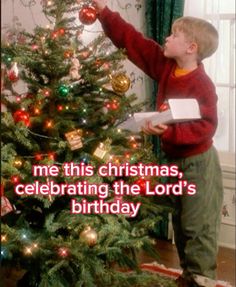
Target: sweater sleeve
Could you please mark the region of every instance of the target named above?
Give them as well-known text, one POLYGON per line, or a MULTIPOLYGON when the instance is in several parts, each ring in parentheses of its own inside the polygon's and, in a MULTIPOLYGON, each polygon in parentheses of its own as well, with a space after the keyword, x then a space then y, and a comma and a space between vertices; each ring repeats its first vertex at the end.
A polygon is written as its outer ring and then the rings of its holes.
POLYGON ((158 81, 160 78, 166 62, 166 59, 163 54, 163 51, 160 45, 154 41, 150 39, 146 38, 131 25, 121 18, 119 14, 110 10, 107 6, 99 15, 99 19, 102 25, 103 29, 105 33, 111 40, 116 47, 126 49, 127 55, 130 60, 152 78, 158 81))
POLYGON ((196 145, 201 144, 210 140, 214 136, 216 129, 218 120, 217 119, 217 96, 215 92, 215 88, 211 87, 206 88, 206 86, 202 87, 201 83, 198 88, 198 92, 200 96, 197 97, 200 108, 201 118, 200 120, 196 120, 180 123, 176 123, 168 126, 168 128, 165 132, 161 137, 162 142, 166 144, 177 145, 177 146, 184 145, 196 145))

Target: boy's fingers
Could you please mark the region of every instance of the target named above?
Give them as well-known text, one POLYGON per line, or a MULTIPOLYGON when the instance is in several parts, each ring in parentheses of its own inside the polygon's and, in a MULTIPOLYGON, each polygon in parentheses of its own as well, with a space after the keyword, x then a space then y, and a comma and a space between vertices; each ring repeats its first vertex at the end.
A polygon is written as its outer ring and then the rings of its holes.
POLYGON ((167 125, 163 124, 158 124, 157 127, 161 129, 165 130, 169 127, 167 125))
POLYGON ((141 129, 145 134, 149 135, 150 134, 147 128, 145 127, 147 126, 142 126, 141 129))

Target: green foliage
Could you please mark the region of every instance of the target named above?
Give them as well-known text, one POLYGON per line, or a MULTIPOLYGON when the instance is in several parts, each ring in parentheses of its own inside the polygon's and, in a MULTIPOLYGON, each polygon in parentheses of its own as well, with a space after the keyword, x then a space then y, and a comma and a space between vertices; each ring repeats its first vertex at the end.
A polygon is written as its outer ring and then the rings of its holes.
MULTIPOLYGON (((21 43, 17 42, 2 45, 2 55, 9 73, 13 62, 17 63, 19 70, 19 76, 28 86, 28 92, 21 94, 16 92, 9 76, 5 73, 4 84, 5 90, 2 91, 1 98, 7 109, 2 115, 1 170, 1 183, 5 191, 5 195, 14 207, 14 211, 4 215, 2 219, 2 234, 6 235, 7 241, 2 242, 3 248, 1 262, 4 267, 18 267, 25 272, 19 284, 26 287, 50 287, 138 286, 172 286, 169 282, 151 274, 140 272, 137 253, 144 249, 158 259, 150 233, 161 218, 159 212, 163 210, 155 204, 152 199, 141 196, 122 198, 126 200, 143 203, 137 218, 131 218, 127 215, 97 214, 70 214, 70 196, 51 196, 29 195, 19 196, 15 193, 12 177, 18 175, 22 184, 33 183, 38 180, 42 183, 52 180, 58 183, 73 182, 84 179, 90 183, 109 183, 109 195, 106 201, 111 202, 115 199, 112 187, 115 177, 81 176, 67 177, 60 173, 57 177, 50 176, 38 177, 32 175, 32 168, 36 165, 55 165, 61 168, 64 162, 69 162, 90 164, 97 171, 98 166, 106 163, 106 159, 95 156, 94 152, 101 143, 111 140, 110 146, 106 153, 110 154, 121 163, 150 163, 157 161, 152 152, 152 147, 143 135, 133 135, 126 131, 118 131, 118 125, 134 112, 139 111, 144 105, 136 102, 136 96, 118 92, 110 87, 111 76, 119 72, 125 73, 121 62, 125 59, 124 51, 114 49, 103 34, 98 37, 86 47, 78 36, 78 31, 82 26, 75 26, 75 19, 67 15, 76 11, 74 0, 61 1, 54 0, 51 7, 44 6, 43 11, 51 23, 55 23, 53 28, 36 27, 33 34, 24 32, 25 42, 21 43), (73 150, 64 134, 77 130, 82 130, 82 144, 80 148, 73 150), (99 237, 93 245, 81 240, 80 234, 88 226, 92 227, 99 237), (25 110, 29 115, 29 125, 25 124, 24 119, 16 119, 14 112, 25 110), (20 101, 10 101, 9 90, 14 97, 18 97, 20 101), (78 78, 74 78, 71 72, 72 67, 76 69, 78 78), (121 272, 121 268, 132 269, 131 273, 121 272), (109 103, 117 104, 110 108, 109 103)), ((121 178, 131 184, 136 178, 123 178, 121 178)), ((86 199, 91 202, 98 197, 90 195, 86 199)), ((81 196, 74 196, 79 201, 83 200, 81 196)))

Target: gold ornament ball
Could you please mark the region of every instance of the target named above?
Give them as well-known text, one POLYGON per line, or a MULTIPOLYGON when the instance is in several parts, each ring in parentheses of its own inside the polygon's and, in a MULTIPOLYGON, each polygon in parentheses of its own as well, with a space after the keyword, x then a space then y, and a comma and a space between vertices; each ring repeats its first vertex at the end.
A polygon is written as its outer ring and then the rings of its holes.
POLYGON ((111 80, 111 84, 114 91, 118 93, 124 93, 129 90, 130 85, 130 81, 129 77, 125 74, 121 73, 118 74, 113 76, 111 80))
POLYGON ((96 245, 98 236, 96 231, 89 226, 88 226, 80 233, 80 237, 79 235, 81 241, 85 242, 88 246, 92 247, 92 246, 96 245))

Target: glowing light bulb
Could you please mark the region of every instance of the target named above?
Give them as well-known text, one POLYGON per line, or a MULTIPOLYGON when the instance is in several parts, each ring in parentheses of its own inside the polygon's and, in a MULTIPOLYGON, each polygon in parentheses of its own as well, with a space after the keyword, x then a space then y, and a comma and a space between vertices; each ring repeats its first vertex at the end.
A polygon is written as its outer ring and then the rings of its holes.
POLYGON ((22 239, 25 239, 23 240, 27 239, 27 236, 24 232, 22 235, 22 239))
POLYGON ((53 126, 53 121, 51 120, 47 120, 45 124, 46 128, 51 129, 53 126))
POLYGON ((21 97, 19 96, 16 97, 16 102, 19 102, 17 103, 21 102, 21 97))
POLYGON ((7 240, 7 236, 5 235, 1 235, 1 242, 6 242, 7 240))
POLYGON ((58 105, 57 108, 58 111, 62 111, 63 110, 63 106, 62 105, 58 105))
POLYGON ((67 257, 69 253, 67 248, 59 248, 58 252, 59 256, 63 257, 67 257))
POLYGON ((34 114, 36 115, 40 115, 40 109, 36 107, 34 110, 34 114))
POLYGON ((32 255, 32 248, 28 247, 26 247, 24 253, 27 255, 32 255))
POLYGON ((55 160, 55 153, 54 152, 50 152, 49 154, 48 152, 48 158, 51 160, 55 160))
POLYGON ((39 161, 42 160, 43 157, 42 154, 37 153, 37 154, 34 155, 35 160, 39 161))

